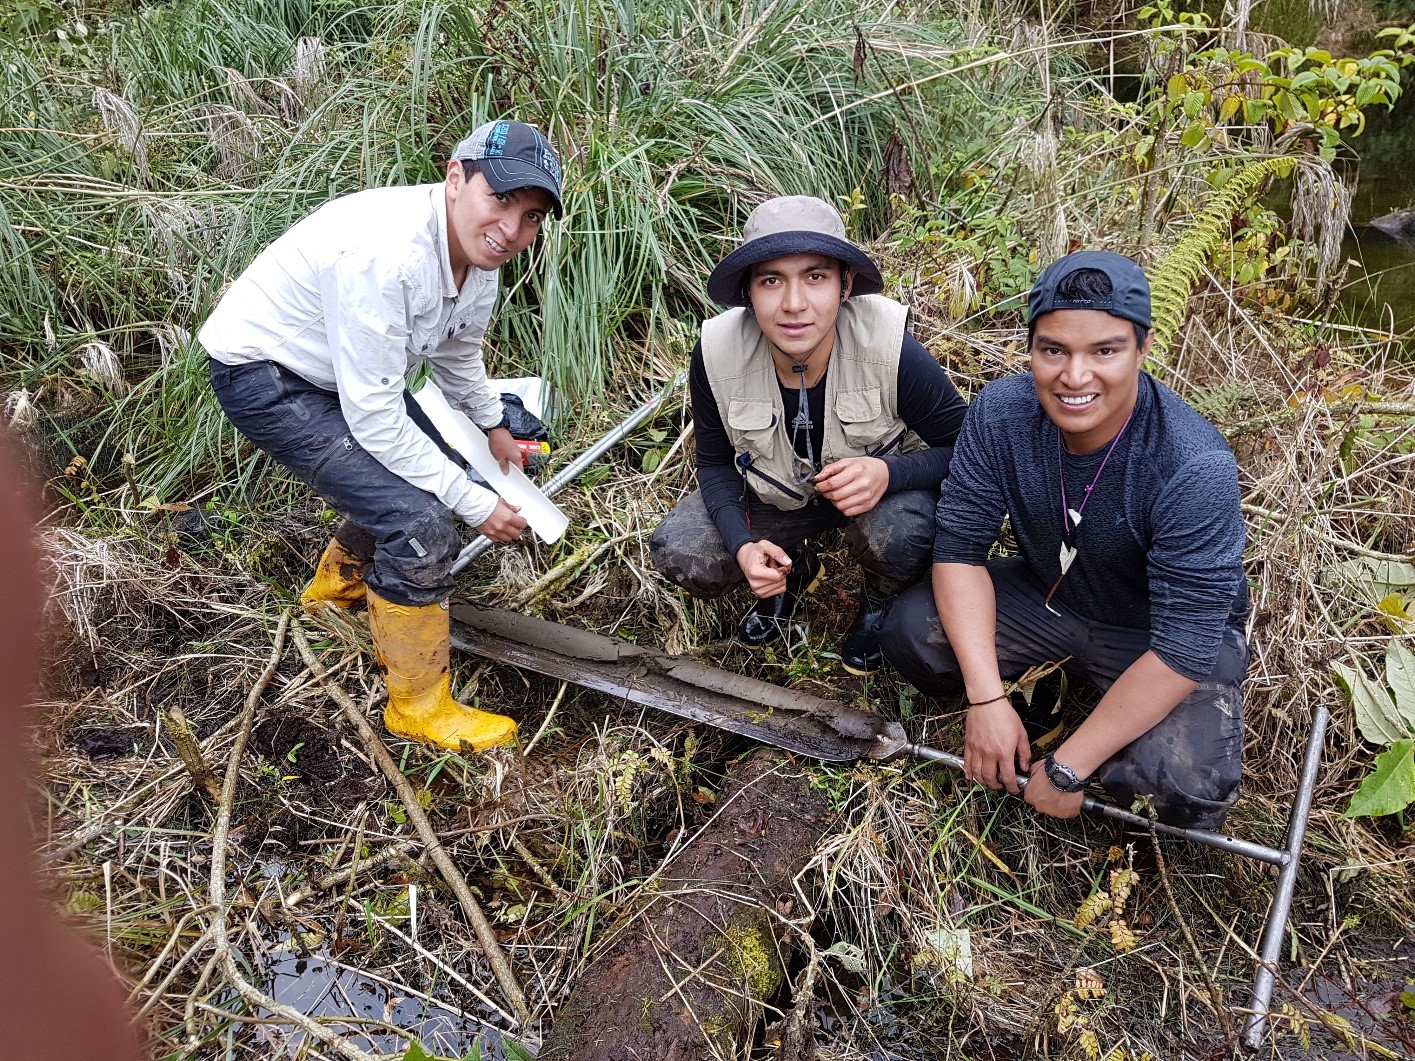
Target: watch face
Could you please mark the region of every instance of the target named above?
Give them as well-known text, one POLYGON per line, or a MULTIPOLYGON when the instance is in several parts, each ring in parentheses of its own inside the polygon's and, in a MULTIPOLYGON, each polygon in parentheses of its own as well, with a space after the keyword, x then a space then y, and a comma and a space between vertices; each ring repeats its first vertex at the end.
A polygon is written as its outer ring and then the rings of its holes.
POLYGON ((1048 779, 1052 786, 1061 792, 1072 793, 1082 791, 1086 784, 1069 768, 1049 756, 1045 763, 1045 767, 1048 779))

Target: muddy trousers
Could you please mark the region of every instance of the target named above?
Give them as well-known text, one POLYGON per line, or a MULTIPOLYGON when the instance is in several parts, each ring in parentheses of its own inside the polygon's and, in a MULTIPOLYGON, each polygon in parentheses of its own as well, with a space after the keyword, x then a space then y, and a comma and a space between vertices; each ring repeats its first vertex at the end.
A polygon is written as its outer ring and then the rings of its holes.
MULTIPOLYGON (((1164 719, 1101 766, 1096 779, 1117 804, 1128 809, 1138 795, 1150 795, 1162 821, 1178 826, 1217 829, 1238 797, 1244 727, 1240 687, 1247 673, 1248 651, 1242 632, 1229 627, 1224 633, 1213 672, 1164 719)), ((1046 590, 1020 557, 988 562, 997 600, 997 653, 1003 678, 1017 677, 1034 665, 1070 658, 1063 668, 1071 678, 1085 678, 1104 691, 1149 648, 1149 631, 1111 626, 1085 619, 1052 602, 1059 615, 1044 607, 1046 590)), ((900 594, 886 618, 881 642, 886 659, 922 693, 947 694, 961 691, 957 661, 943 633, 929 581, 900 594)))
MULTIPOLYGON (((915 490, 886 495, 872 511, 849 519, 821 497, 797 510, 784 511, 757 501, 750 508, 751 528, 758 540, 769 540, 790 553, 807 540, 840 527, 849 553, 866 572, 865 590, 870 599, 883 601, 911 585, 928 571, 931 561, 937 491, 915 490)), ((720 597, 746 581, 735 557, 728 553, 698 491, 694 491, 670 512, 653 532, 649 545, 652 563, 662 575, 694 596, 706 598, 720 597)))
POLYGON ((400 605, 421 606, 446 599, 453 586, 451 568, 462 546, 452 512, 432 494, 417 488, 381 464, 355 441, 342 413, 337 393, 318 387, 273 362, 262 361, 233 366, 209 360, 211 384, 226 415, 242 434, 325 498, 347 520, 336 535, 349 553, 372 562, 366 573, 367 586, 384 599, 400 605))

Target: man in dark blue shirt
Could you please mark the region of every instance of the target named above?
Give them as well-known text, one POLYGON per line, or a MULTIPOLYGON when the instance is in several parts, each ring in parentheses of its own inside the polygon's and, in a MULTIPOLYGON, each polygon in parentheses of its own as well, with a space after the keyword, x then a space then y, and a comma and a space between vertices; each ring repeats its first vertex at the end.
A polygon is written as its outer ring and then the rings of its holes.
POLYGON ((1243 729, 1240 685, 1246 674, 1244 532, 1235 459, 1217 429, 1141 368, 1153 342, 1149 286, 1138 264, 1118 254, 1083 250, 1046 268, 1028 299, 1031 372, 985 386, 968 413, 937 510, 932 585, 922 583, 896 600, 881 635, 886 657, 923 692, 944 692, 960 678, 966 692, 965 773, 985 785, 1017 792, 1017 769, 1030 775, 1024 796, 1039 810, 1061 819, 1078 814, 1085 785, 1092 776, 1122 806, 1148 796, 1163 821, 1186 827, 1217 828, 1237 797, 1243 729), (1002 682, 1048 661, 1097 684, 1105 694, 1083 723, 1049 756, 1033 761, 1030 736, 1051 728, 1043 718, 1022 718, 1002 682), (1019 556, 988 560, 1004 517, 1009 519, 1019 556))

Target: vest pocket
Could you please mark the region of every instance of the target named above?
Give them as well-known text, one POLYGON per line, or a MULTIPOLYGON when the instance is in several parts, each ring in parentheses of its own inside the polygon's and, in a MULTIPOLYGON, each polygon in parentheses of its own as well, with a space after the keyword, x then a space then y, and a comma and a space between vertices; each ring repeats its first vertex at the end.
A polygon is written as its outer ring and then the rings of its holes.
POLYGON ((883 413, 879 390, 871 389, 840 392, 836 397, 836 414, 840 422, 844 439, 850 447, 863 450, 875 445, 884 440, 894 420, 883 413))
POLYGON ((726 425, 732 446, 737 453, 747 452, 760 459, 769 460, 774 452, 777 420, 772 403, 768 400, 733 397, 729 398, 726 425))

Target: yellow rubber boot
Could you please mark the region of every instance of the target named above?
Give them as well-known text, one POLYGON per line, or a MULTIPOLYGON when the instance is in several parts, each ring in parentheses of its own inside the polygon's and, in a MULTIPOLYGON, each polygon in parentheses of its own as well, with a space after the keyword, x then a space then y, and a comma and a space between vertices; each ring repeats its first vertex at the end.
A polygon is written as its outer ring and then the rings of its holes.
POLYGON ((384 715, 385 727, 393 734, 460 752, 467 746, 475 752, 514 741, 518 733, 515 720, 462 705, 451 697, 449 663, 450 652, 449 617, 445 602, 421 606, 399 606, 368 591, 369 619, 377 662, 384 673, 389 698, 384 715))
POLYGON ((325 608, 347 609, 365 598, 364 568, 367 561, 350 553, 336 537, 330 541, 319 561, 314 576, 301 595, 301 605, 307 613, 314 614, 325 608))

